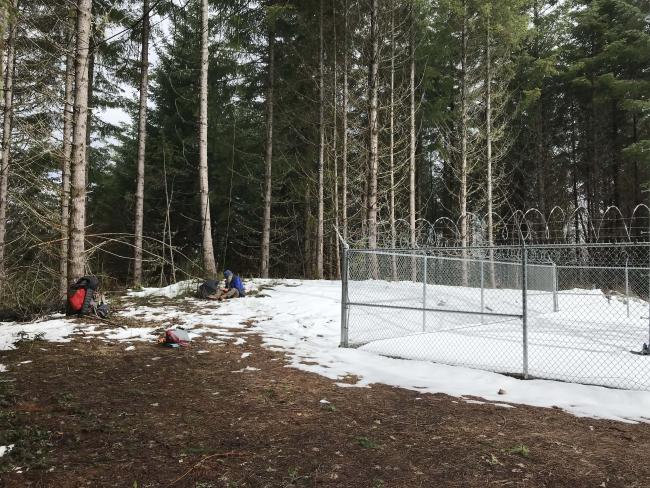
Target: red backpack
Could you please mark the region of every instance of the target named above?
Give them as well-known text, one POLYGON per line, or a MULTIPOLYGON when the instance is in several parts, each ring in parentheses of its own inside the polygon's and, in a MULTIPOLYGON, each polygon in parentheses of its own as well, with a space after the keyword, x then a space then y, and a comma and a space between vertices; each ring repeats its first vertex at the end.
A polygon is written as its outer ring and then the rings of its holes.
POLYGON ((86 315, 91 312, 94 293, 99 284, 99 282, 97 278, 93 276, 86 276, 81 278, 71 285, 68 289, 66 304, 66 315, 86 315))
POLYGON ((69 312, 75 313, 79 313, 82 309, 85 298, 87 293, 86 289, 82 288, 78 288, 71 293, 73 294, 68 296, 68 308, 69 312))

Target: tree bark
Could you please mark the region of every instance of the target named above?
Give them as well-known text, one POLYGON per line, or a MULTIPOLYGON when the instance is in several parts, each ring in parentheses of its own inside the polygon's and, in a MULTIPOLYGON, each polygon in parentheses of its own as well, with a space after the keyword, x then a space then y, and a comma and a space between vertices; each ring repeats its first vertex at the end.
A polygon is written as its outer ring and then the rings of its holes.
POLYGON ((491 33, 490 16, 491 12, 488 12, 486 22, 486 45, 485 49, 486 57, 486 92, 485 90, 486 97, 485 101, 486 107, 486 152, 487 174, 487 224, 488 244, 490 247, 489 255, 490 261, 490 284, 491 288, 496 288, 496 283, 494 257, 494 251, 492 247, 494 243, 493 204, 493 172, 492 149, 492 93, 491 89, 492 79, 491 52, 491 33))
POLYGON ((489 14, 488 13, 486 33, 486 118, 486 152, 487 174, 487 201, 488 245, 492 246, 494 244, 493 235, 493 186, 492 163, 492 120, 491 97, 491 84, 492 80, 491 73, 491 39, 489 14))
MULTIPOLYGON (((16 15, 11 15, 9 25, 9 32, 6 47, 6 71, 4 75, 3 131, 2 140, 2 160, 0 163, 0 293, 2 293, 6 279, 6 272, 5 253, 8 198, 8 182, 11 153, 11 138, 13 115, 13 84, 15 61, 16 15)), ((13 0, 11 4, 11 9, 15 11, 17 7, 17 0, 13 0)), ((4 52, 0 54, 4 56, 4 52)))
POLYGON ((92 0, 78 0, 77 7, 76 40, 75 81, 74 122, 72 158, 71 201, 71 230, 69 252, 69 263, 68 272, 70 279, 77 279, 84 275, 85 265, 86 163, 87 140, 88 106, 89 83, 88 83, 91 17, 92 0))
POLYGON ((176 274, 176 270, 174 258, 174 252, 172 239, 171 218, 171 213, 170 211, 172 203, 173 193, 173 188, 172 186, 171 196, 168 187, 168 180, 166 170, 165 154, 163 151, 163 165, 164 187, 165 194, 166 214, 167 232, 171 271, 172 283, 177 283, 176 274))
POLYGON ((261 250, 261 278, 268 278, 269 274, 270 242, 271 208, 272 186, 272 163, 273 141, 273 120, 274 98, 274 40, 275 36, 274 29, 270 27, 268 35, 268 47, 269 51, 268 70, 267 116, 266 132, 264 200, 264 215, 261 250))
MULTIPOLYGON (((537 198, 539 209, 546 219, 547 202, 546 201, 546 161, 545 138, 545 126, 544 89, 542 85, 542 93, 536 104, 535 111, 535 137, 537 176, 537 198)), ((535 27, 534 55, 537 60, 541 58, 540 43, 540 19, 539 6, 536 0, 533 7, 533 23, 535 27)))
POLYGON ((318 280, 323 278, 324 227, 324 151, 325 137, 324 114, 325 95, 324 90, 324 45, 323 22, 323 0, 320 0, 319 26, 320 36, 319 59, 319 148, 318 171, 318 190, 317 243, 316 272, 318 280))
POLYGON ((344 7, 345 10, 344 15, 344 60, 343 83, 343 103, 342 110, 343 114, 342 127, 342 213, 343 239, 347 241, 348 235, 348 221, 347 204, 348 182, 347 174, 348 166, 348 100, 349 96, 348 91, 348 2, 345 0, 344 7))
POLYGON ((369 169, 368 216, 368 239, 369 247, 372 249, 377 247, 377 184, 378 162, 378 75, 379 58, 378 47, 379 42, 378 37, 378 0, 372 0, 371 9, 371 52, 369 80, 369 99, 370 103, 369 110, 370 138, 369 169))
POLYGON ((577 211, 579 207, 578 182, 578 169, 577 146, 575 111, 575 107, 572 102, 570 111, 571 125, 571 155, 572 177, 573 205, 574 203, 574 222, 575 242, 576 244, 580 243, 579 224, 579 217, 577 211))
POLYGON ((463 285, 466 285, 468 280, 468 273, 465 248, 467 247, 468 241, 467 210, 467 197, 468 191, 467 187, 468 175, 467 152, 468 123, 467 116, 467 9, 466 2, 463 0, 463 13, 461 37, 461 71, 460 75, 461 99, 461 148, 460 187, 459 191, 461 247, 463 248, 463 285))
MULTIPOLYGON (((410 125, 409 130, 409 216, 410 244, 412 248, 416 248, 416 127, 415 116, 416 112, 415 105, 415 17, 412 3, 410 9, 409 59, 409 121, 410 125)), ((417 259, 411 258, 411 277, 412 281, 417 281, 417 259)))
POLYGON ((199 147, 199 171, 201 218, 202 228, 202 249, 204 270, 208 276, 216 277, 216 266, 214 256, 211 225, 209 194, 208 165, 207 156, 207 140, 208 118, 207 110, 208 98, 208 73, 209 63, 208 40, 208 0, 201 0, 201 27, 202 32, 201 45, 200 88, 199 147))
POLYGON ((86 188, 89 184, 89 176, 92 151, 91 139, 92 133, 92 118, 94 99, 94 88, 95 66, 95 51, 94 36, 97 32, 93 32, 91 25, 91 35, 89 43, 88 76, 87 118, 86 139, 86 157, 85 176, 86 188))
POLYGON ((146 133, 147 102, 148 94, 148 60, 149 38, 149 0, 143 0, 142 36, 141 53, 141 68, 139 110, 138 121, 138 154, 137 159, 134 228, 135 239, 134 246, 134 265, 133 284, 136 288, 142 284, 142 262, 143 250, 142 246, 143 238, 144 187, 145 167, 146 133))
POLYGON ((409 118, 410 124, 409 166, 409 213, 410 235, 411 246, 416 247, 416 183, 415 179, 416 171, 416 142, 415 103, 415 21, 413 9, 411 5, 411 21, 409 43, 410 70, 409 79, 410 114, 409 118))
MULTIPOLYGON (((336 14, 336 0, 332 0, 332 10, 333 20, 332 24, 333 34, 333 97, 332 101, 333 111, 332 152, 333 156, 334 182, 334 208, 335 226, 337 233, 339 230, 339 188, 337 143, 338 137, 337 110, 338 70, 337 59, 336 14)), ((334 235, 335 278, 339 279, 341 275, 340 248, 340 244, 338 235, 334 235)))
POLYGON ((60 271, 59 296, 63 301, 66 296, 68 285, 68 261, 69 235, 70 203, 70 185, 71 155, 73 131, 74 89, 75 68, 74 63, 74 18, 71 13, 69 24, 69 31, 70 39, 66 56, 65 101, 64 100, 63 129, 62 173, 61 216, 60 222, 61 228, 60 257, 59 269, 60 271))
MULTIPOLYGON (((633 193, 634 197, 633 206, 635 207, 641 203, 641 187, 639 175, 639 164, 638 157, 635 156, 633 166, 633 193)), ((632 118, 632 143, 635 144, 638 142, 638 124, 637 115, 633 113, 632 118)))
POLYGON ((308 278, 313 277, 314 261, 313 257, 314 255, 312 238, 313 236, 312 231, 311 187, 308 182, 305 194, 305 198, 304 207, 305 211, 304 216, 304 270, 303 269, 304 275, 308 278))
MULTIPOLYGON (((395 80, 395 33, 394 8, 391 7, 391 49, 390 72, 390 89, 389 122, 390 126, 389 135, 389 165, 390 187, 389 195, 390 217, 391 246, 394 250, 396 247, 395 197, 395 182, 394 159, 394 122, 395 102, 394 98, 395 80)), ((393 255, 391 260, 392 276, 393 280, 397 280, 397 267, 396 256, 393 255)))

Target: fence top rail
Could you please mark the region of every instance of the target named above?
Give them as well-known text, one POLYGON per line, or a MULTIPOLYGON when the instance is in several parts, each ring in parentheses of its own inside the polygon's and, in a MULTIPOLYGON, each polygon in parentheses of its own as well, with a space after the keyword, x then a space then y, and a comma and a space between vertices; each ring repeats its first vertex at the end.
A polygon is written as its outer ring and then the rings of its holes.
MULTIPOLYGON (((470 263, 484 263, 516 266, 520 267, 522 265, 521 260, 511 261, 493 260, 488 257, 484 258, 465 258, 458 256, 431 256, 423 253, 419 254, 402 253, 398 253, 381 249, 370 250, 366 249, 354 249, 349 251, 354 254, 367 254, 396 256, 421 259, 426 256, 429 259, 452 261, 462 261, 470 263)), ((557 265, 551 261, 547 263, 527 263, 527 267, 531 267, 566 269, 591 269, 626 270, 650 271, 650 267, 636 266, 606 266, 592 265, 580 263, 567 265, 565 264, 557 265)))
POLYGON ((594 269, 621 270, 636 271, 649 271, 650 267, 630 266, 601 266, 591 265, 576 264, 572 265, 557 265, 556 267, 559 269, 581 269, 585 270, 594 269))
MULTIPOLYGON (((425 257, 429 259, 448 261, 462 261, 470 263, 484 263, 509 265, 521 267, 521 261, 505 261, 486 258, 475 258, 469 257, 465 258, 457 256, 431 256, 423 253, 421 254, 397 253, 383 250, 367 250, 355 249, 350 251, 351 253, 395 256, 405 257, 421 259, 425 257)), ((552 267, 553 263, 529 263, 528 267, 552 267)))
POLYGON ((349 251, 355 251, 405 253, 411 252, 420 256, 425 253, 443 251, 474 251, 505 250, 509 249, 516 250, 526 249, 530 250, 535 249, 583 249, 606 248, 642 248, 646 247, 650 249, 650 241, 639 242, 580 243, 542 244, 526 244, 490 245, 456 246, 436 246, 416 247, 388 248, 384 247, 375 249, 350 247, 349 251))

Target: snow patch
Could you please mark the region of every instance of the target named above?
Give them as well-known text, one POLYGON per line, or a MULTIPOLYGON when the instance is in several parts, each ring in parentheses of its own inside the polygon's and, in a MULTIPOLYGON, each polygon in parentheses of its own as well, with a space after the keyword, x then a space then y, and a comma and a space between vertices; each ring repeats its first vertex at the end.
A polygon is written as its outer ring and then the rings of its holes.
POLYGON ((143 288, 142 290, 134 291, 129 291, 128 295, 134 297, 149 297, 153 296, 160 297, 172 298, 191 293, 195 293, 197 287, 201 282, 197 280, 187 280, 172 284, 162 288, 143 288))
MULTIPOLYGON (((141 290, 136 291, 130 290, 128 294, 129 296, 141 298, 144 297, 157 297, 174 298, 185 295, 195 295, 197 288, 203 281, 198 280, 186 280, 160 288, 144 288, 141 290)), ((257 290, 260 285, 270 282, 270 280, 263 280, 244 280, 244 286, 247 293, 257 290)))
POLYGON ((13 449, 14 445, 15 444, 9 444, 11 445, 4 446, 0 446, 0 457, 2 457, 6 454, 8 454, 13 449))
POLYGON ((248 366, 246 367, 236 371, 232 371, 232 373, 240 373, 248 371, 258 371, 261 369, 257 368, 248 366))
POLYGON ((105 340, 126 341, 150 341, 156 339, 155 331, 157 330, 156 328, 146 327, 141 328, 123 328, 105 331, 104 336, 105 340))
POLYGON ((57 319, 52 319, 29 323, 24 323, 12 322, 0 324, 0 350, 7 350, 15 348, 14 343, 21 338, 32 339, 39 337, 45 341, 58 342, 70 342, 71 338, 68 337, 75 331, 76 324, 65 319, 57 319))

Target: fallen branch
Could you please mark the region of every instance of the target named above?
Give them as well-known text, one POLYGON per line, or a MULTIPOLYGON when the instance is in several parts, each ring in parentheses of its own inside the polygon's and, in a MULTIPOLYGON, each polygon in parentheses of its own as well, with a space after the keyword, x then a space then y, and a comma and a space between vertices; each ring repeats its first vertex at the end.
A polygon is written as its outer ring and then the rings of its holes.
POLYGON ((233 451, 230 451, 225 453, 218 453, 206 456, 194 465, 183 474, 179 477, 167 485, 166 486, 167 488, 175 484, 184 478, 196 468, 206 461, 212 458, 240 457, 247 456, 249 453, 245 453, 233 451))

